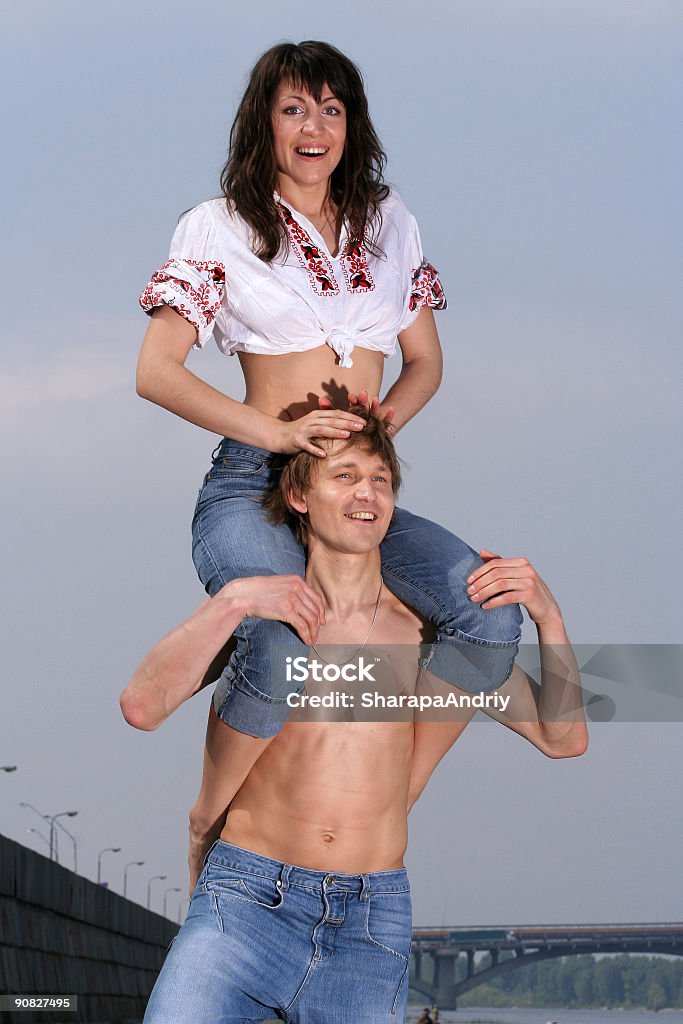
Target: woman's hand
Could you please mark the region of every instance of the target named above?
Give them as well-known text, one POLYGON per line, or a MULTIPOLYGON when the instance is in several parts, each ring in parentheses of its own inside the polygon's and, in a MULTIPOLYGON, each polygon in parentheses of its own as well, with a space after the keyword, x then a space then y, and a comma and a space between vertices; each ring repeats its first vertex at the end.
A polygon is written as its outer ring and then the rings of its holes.
MULTIPOLYGON (((394 416, 395 410, 394 406, 389 406, 386 410, 382 410, 381 403, 379 397, 374 397, 371 401, 367 389, 364 389, 358 393, 348 392, 348 401, 349 407, 356 406, 362 406, 367 414, 371 414, 379 419, 383 419, 386 427, 390 433, 394 432, 395 428, 392 422, 394 416)), ((319 408, 327 410, 333 408, 331 401, 328 397, 324 396, 319 398, 319 408)))
POLYGON ((322 458, 326 456, 325 450, 313 444, 312 438, 347 439, 353 431, 361 431, 366 423, 357 416, 351 413, 324 407, 307 414, 299 419, 291 421, 277 421, 276 435, 272 451, 284 453, 296 453, 303 450, 322 458))
POLYGON ((484 610, 514 603, 518 603, 524 606, 532 620, 539 626, 554 623, 561 623, 562 619, 559 607, 548 587, 531 564, 526 558, 502 558, 483 548, 479 553, 484 562, 468 579, 467 591, 472 601, 479 603, 484 610))

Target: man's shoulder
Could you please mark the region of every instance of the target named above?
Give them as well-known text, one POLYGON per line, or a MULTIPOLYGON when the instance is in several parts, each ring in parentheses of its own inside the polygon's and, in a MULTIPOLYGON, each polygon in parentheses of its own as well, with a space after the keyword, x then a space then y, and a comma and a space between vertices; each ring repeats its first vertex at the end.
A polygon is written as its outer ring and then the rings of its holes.
POLYGON ((385 608, 385 615, 382 626, 384 631, 392 633, 394 641, 404 644, 415 644, 430 643, 434 638, 434 627, 414 609, 389 591, 384 600, 385 608))

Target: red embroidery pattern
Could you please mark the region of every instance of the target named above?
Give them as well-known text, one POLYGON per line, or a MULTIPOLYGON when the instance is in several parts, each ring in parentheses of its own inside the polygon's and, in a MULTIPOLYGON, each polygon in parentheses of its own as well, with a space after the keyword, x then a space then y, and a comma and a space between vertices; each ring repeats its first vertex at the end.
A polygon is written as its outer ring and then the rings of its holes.
POLYGON ((288 230, 291 244, 299 262, 308 273, 309 279, 315 293, 321 296, 339 295, 339 289, 335 279, 331 264, 327 258, 312 241, 307 233, 296 221, 287 207, 280 203, 279 208, 288 230))
POLYGON ((420 310, 424 307, 441 310, 447 308, 447 302, 438 272, 433 265, 424 260, 413 273, 409 306, 410 311, 420 310))
POLYGON ((224 267, 220 262, 187 260, 172 258, 154 274, 140 296, 139 302, 144 312, 150 312, 154 307, 166 304, 171 306, 198 330, 209 326, 216 317, 222 301, 225 283, 225 274, 224 267), (201 280, 199 284, 191 283, 186 279, 188 266, 194 268, 201 280))
POLYGON ((349 292, 361 292, 374 290, 375 286, 369 271, 365 248, 362 242, 353 242, 347 248, 340 261, 349 292))
MULTIPOLYGON (((335 278, 333 268, 328 258, 313 242, 308 234, 294 218, 290 210, 280 202, 279 208, 289 233, 290 241, 299 262, 306 270, 315 293, 322 296, 333 296, 339 294, 339 288, 335 278)), ((346 285, 347 291, 353 294, 374 290, 374 283, 370 274, 364 244, 357 242, 350 245, 341 257, 340 262, 346 285)))

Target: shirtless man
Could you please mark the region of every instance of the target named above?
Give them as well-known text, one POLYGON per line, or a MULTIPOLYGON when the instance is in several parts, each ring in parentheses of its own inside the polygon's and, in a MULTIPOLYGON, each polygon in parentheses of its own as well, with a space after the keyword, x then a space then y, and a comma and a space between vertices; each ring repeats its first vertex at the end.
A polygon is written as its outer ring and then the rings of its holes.
MULTIPOLYGON (((435 767, 474 713, 471 709, 444 721, 315 721, 286 723, 243 779, 236 733, 210 713, 202 790, 191 815, 190 869, 194 880, 210 847, 186 920, 167 957, 148 1006, 144 1024, 198 1024, 265 1021, 277 1016, 296 1024, 400 1024, 405 1014, 411 934, 410 890, 403 862, 407 841, 407 814, 435 767)), ((395 454, 381 422, 371 418, 366 432, 348 442, 332 442, 323 461, 300 453, 284 470, 279 496, 308 534, 307 578, 277 577, 232 581, 151 652, 130 683, 129 701, 138 708, 167 691, 171 705, 195 690, 242 616, 257 615, 290 621, 308 643, 347 646, 337 664, 351 664, 366 640, 391 650, 399 638, 403 653, 425 641, 425 623, 381 584, 379 546, 392 516, 399 474, 395 454)), ((586 749, 586 731, 578 695, 580 684, 558 607, 547 587, 525 559, 501 559, 484 552, 485 564, 474 573, 472 599, 491 605, 521 602, 536 624, 542 648, 542 684, 539 690, 517 667, 501 691, 512 696, 505 715, 491 711, 550 757, 576 756, 586 749)), ((392 663, 397 690, 415 689, 416 659, 400 653, 392 663)), ((421 692, 451 687, 429 678, 420 683, 421 692)))

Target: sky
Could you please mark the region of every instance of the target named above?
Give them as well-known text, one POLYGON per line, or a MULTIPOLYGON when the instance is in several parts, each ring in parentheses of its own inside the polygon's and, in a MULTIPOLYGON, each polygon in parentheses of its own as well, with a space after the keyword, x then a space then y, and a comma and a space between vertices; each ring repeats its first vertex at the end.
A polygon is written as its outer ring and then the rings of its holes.
MULTIPOLYGON (((186 815, 198 788, 208 694, 195 698, 154 734, 135 732, 120 718, 117 696, 144 652, 203 598, 190 558, 190 518, 215 438, 135 397, 134 366, 146 323, 136 298, 153 270, 162 263, 179 213, 216 194, 232 118, 250 67, 261 52, 282 39, 324 38, 350 55, 363 70, 373 118, 389 156, 387 175, 418 219, 426 257, 440 269, 450 306, 437 319, 446 360, 441 391, 398 438, 407 467, 402 504, 442 523, 474 545, 530 558, 559 599, 571 637, 582 645, 679 643, 679 490, 674 466, 681 439, 675 392, 680 346, 680 87, 681 5, 673 0, 436 0, 423 6, 396 0, 319 8, 299 2, 210 5, 191 11, 178 1, 107 5, 60 1, 2 5, 3 196, 3 359, 0 371, 2 445, 2 694, 0 764, 19 767, 0 776, 0 831, 44 853, 37 814, 71 810, 81 872, 94 878, 99 850, 120 845, 122 854, 105 854, 104 876, 118 892, 126 862, 145 860, 129 873, 129 896, 144 903, 150 877, 157 910, 164 888, 185 887, 186 815)), ((409 856, 416 925, 683 920, 680 885, 682 732, 681 722, 612 722, 592 726, 590 751, 580 759, 552 761, 498 725, 475 721, 451 752, 411 815, 409 856)), ((244 394, 237 361, 208 350, 191 356, 190 368, 236 398, 244 394)), ((400 370, 397 358, 387 365, 387 386, 400 370)), ((59 850, 69 866, 72 848, 65 836, 59 850)), ((167 906, 174 917, 180 894, 170 893, 167 906)))

